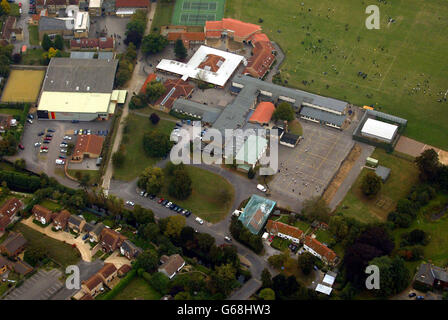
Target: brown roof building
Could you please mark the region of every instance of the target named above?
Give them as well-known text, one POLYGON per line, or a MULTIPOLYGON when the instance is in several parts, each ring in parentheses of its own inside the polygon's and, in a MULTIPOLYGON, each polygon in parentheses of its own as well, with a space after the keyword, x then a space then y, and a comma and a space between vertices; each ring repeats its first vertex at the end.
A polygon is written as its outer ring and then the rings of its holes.
POLYGON ((337 256, 335 252, 317 240, 313 238, 310 236, 306 236, 305 238, 304 245, 304 249, 328 264, 335 264, 337 256))
POLYGON ((222 57, 217 55, 212 54, 208 54, 205 59, 201 64, 197 67, 208 71, 217 72, 226 59, 222 57))
POLYGON ((266 230, 270 233, 282 238, 290 240, 294 242, 299 243, 303 235, 303 231, 298 228, 281 222, 270 220, 269 219, 266 226, 266 230))
POLYGON ((104 285, 108 286, 117 277, 118 271, 114 264, 110 263, 105 263, 103 267, 94 275, 86 281, 82 282, 82 288, 84 293, 93 297, 100 293, 104 290, 104 285))
POLYGON ((40 222, 45 225, 51 222, 52 220, 53 215, 52 211, 40 205, 34 205, 32 209, 32 212, 34 216, 34 218, 40 222))
POLYGON ((148 0, 116 0, 116 2, 115 6, 117 9, 120 8, 148 8, 150 5, 150 1, 148 0))
POLYGON ((257 106, 254 112, 251 116, 249 120, 249 122, 253 123, 257 123, 261 125, 264 125, 269 123, 275 110, 275 105, 271 102, 260 102, 257 106))
POLYGON ((63 210, 56 215, 55 215, 53 219, 53 223, 54 227, 58 230, 65 230, 67 226, 68 222, 69 219, 71 215, 69 211, 65 210, 63 210))
POLYGON ((123 264, 118 270, 118 275, 122 277, 122 276, 126 275, 130 270, 131 272, 132 267, 131 266, 127 264, 123 264))
POLYGON ((102 51, 110 51, 114 49, 115 45, 115 41, 113 38, 109 37, 107 37, 102 38, 90 38, 74 39, 70 41, 70 45, 71 49, 81 50, 85 49, 90 50, 90 49, 94 49, 102 51))
POLYGON ((12 115, 4 114, 0 114, 0 132, 4 132, 10 128, 11 124, 11 120, 13 119, 12 115))
POLYGON ((112 252, 119 248, 123 242, 123 241, 127 239, 128 238, 115 231, 108 228, 104 228, 101 233, 100 240, 100 244, 104 252, 112 252))
POLYGON ((0 252, 5 254, 11 257, 15 257, 16 256, 24 250, 27 243, 27 241, 23 236, 22 234, 18 233, 11 232, 7 238, 0 244, 0 252))
POLYGON ((205 28, 206 38, 220 38, 223 33, 225 33, 234 40, 238 42, 242 42, 247 40, 252 35, 261 31, 261 27, 255 24, 247 23, 234 19, 229 18, 225 18, 220 21, 206 21, 205 28))
POLYGON ((81 162, 85 156, 92 158, 97 158, 100 156, 102 148, 104 142, 104 138, 100 136, 96 135, 79 135, 77 141, 77 142, 72 155, 72 162, 81 162))
POLYGON ((23 206, 23 204, 19 199, 15 198, 10 198, 4 203, 0 209, 0 232, 4 232, 6 228, 12 221, 16 215, 20 210, 23 206))
POLYGON ((159 272, 163 273, 170 279, 172 279, 176 274, 178 272, 184 267, 185 263, 184 259, 178 254, 176 254, 169 256, 163 255, 160 260, 162 264, 158 269, 159 272))
POLYGON ((155 103, 154 106, 159 109, 165 112, 169 112, 174 104, 174 101, 181 97, 186 99, 191 96, 195 88, 187 82, 179 78, 177 79, 169 79, 164 82, 164 85, 166 89, 165 94, 160 97, 155 103))
POLYGON ((269 70, 273 64, 275 60, 275 54, 274 56, 275 49, 266 35, 262 33, 257 33, 259 34, 255 34, 250 38, 249 43, 251 43, 253 47, 252 54, 248 61, 248 65, 243 72, 243 74, 250 75, 256 78, 262 79, 266 74, 269 70))
POLYGON ((167 38, 170 43, 173 43, 180 39, 183 41, 185 48, 189 48, 191 44, 197 44, 204 43, 205 41, 205 33, 203 32, 189 32, 185 31, 183 32, 170 32, 167 34, 167 38))

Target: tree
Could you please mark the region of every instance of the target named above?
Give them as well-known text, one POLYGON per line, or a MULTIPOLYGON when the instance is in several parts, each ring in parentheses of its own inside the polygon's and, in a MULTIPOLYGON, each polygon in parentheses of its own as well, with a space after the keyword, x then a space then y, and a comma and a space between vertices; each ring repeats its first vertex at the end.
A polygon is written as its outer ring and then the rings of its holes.
POLYGON ((150 83, 149 83, 145 89, 145 100, 149 103, 154 103, 158 99, 165 93, 166 89, 162 82, 155 80, 154 80, 150 83))
POLYGON ((284 265, 287 260, 289 256, 288 251, 284 250, 286 251, 282 253, 277 255, 273 255, 268 258, 268 260, 269 264, 273 266, 275 269, 279 269, 284 265))
POLYGON ((368 263, 371 265, 375 265, 379 267, 380 273, 380 286, 379 290, 373 290, 376 295, 384 297, 388 297, 392 295, 396 294, 402 291, 407 288, 410 280, 410 275, 408 270, 405 265, 404 261, 399 257, 391 258, 387 256, 384 256, 375 258, 368 263))
POLYGON ((143 148, 146 154, 151 157, 162 157, 166 155, 170 151, 171 147, 171 143, 168 135, 158 130, 153 130, 153 131, 146 133, 143 138, 143 148))
POLYGON ((437 178, 440 166, 439 160, 437 152, 433 149, 428 149, 423 151, 420 156, 415 159, 416 164, 419 169, 420 175, 420 179, 424 182, 433 182, 437 180, 437 178))
POLYGON ((167 292, 170 280, 166 275, 160 272, 156 272, 151 276, 149 280, 149 284, 157 291, 162 295, 165 295, 167 292))
POLYGON ((328 222, 330 217, 331 212, 328 206, 325 201, 322 198, 318 197, 314 197, 304 201, 302 212, 307 218, 309 221, 317 220, 321 222, 328 222))
POLYGON ((181 60, 185 59, 187 56, 187 51, 182 40, 181 39, 177 39, 179 40, 176 40, 174 50, 176 58, 180 59, 181 60))
POLYGON ((138 187, 144 190, 150 194, 158 194, 160 191, 164 183, 164 175, 162 169, 158 167, 154 167, 150 166, 143 171, 139 178, 137 183, 138 187))
POLYGON ((14 55, 13 53, 12 59, 14 63, 15 64, 19 64, 22 58, 22 57, 20 53, 15 53, 14 55))
POLYGON ((32 246, 28 247, 24 254, 24 261, 34 267, 38 265, 37 264, 43 260, 47 257, 47 252, 44 247, 36 246, 32 246))
POLYGON ((265 288, 260 291, 259 296, 262 300, 275 300, 275 292, 270 288, 265 288))
POLYGON ((329 230, 332 235, 333 235, 339 240, 345 239, 348 234, 349 230, 348 224, 347 223, 344 217, 340 215, 335 215, 330 218, 329 223, 329 230))
POLYGON ((172 178, 168 187, 168 193, 172 196, 180 200, 187 199, 191 195, 192 189, 192 181, 187 171, 185 170, 176 170, 174 173, 172 178))
POLYGON ((185 216, 181 215, 174 215, 176 216, 171 216, 168 218, 168 222, 164 234, 167 236, 171 237, 176 238, 180 237, 182 230, 185 226, 186 220, 185 216))
POLYGON ((145 238, 146 239, 152 242, 154 242, 157 238, 158 235, 160 235, 160 230, 158 224, 154 223, 149 223, 144 227, 143 231, 143 235, 145 238))
POLYGON ((141 48, 142 52, 146 55, 158 53, 164 49, 168 43, 168 42, 167 38, 162 35, 158 34, 150 34, 143 37, 141 48))
POLYGON ((315 256, 308 252, 305 252, 298 257, 298 266, 304 275, 309 275, 312 270, 316 261, 316 260, 315 256))
POLYGON ((273 114, 273 119, 276 120, 283 120, 290 121, 294 120, 295 116, 294 110, 292 106, 288 103, 286 102, 281 102, 277 107, 273 114))
POLYGON ((125 160, 125 156, 123 152, 119 150, 120 151, 115 152, 112 157, 112 162, 114 167, 117 168, 121 168, 124 166, 125 160))
POLYGON ((159 260, 157 255, 154 251, 150 250, 144 252, 139 255, 138 256, 134 263, 133 267, 137 270, 141 268, 150 273, 156 271, 158 266, 159 260))
POLYGON ((131 43, 135 45, 136 48, 139 48, 141 44, 142 40, 142 35, 139 31, 135 30, 128 30, 126 33, 126 37, 124 41, 125 44, 127 45, 131 44, 131 43))
POLYGON ((368 197, 373 197, 378 194, 380 190, 382 185, 382 181, 380 177, 374 172, 370 171, 362 178, 361 183, 361 189, 364 195, 368 197))
POLYGON ((223 264, 223 265, 215 267, 215 272, 212 276, 216 285, 216 290, 217 288, 219 292, 226 294, 228 294, 232 288, 236 279, 236 269, 230 264, 223 264))
POLYGON ((55 36, 54 43, 54 47, 59 50, 63 50, 64 48, 64 41, 61 35, 60 36, 59 34, 55 36))
POLYGON ((262 287, 264 288, 268 288, 272 287, 272 278, 271 274, 267 268, 264 268, 261 274, 262 287))
POLYGON ((44 50, 47 51, 54 45, 53 43, 47 34, 45 33, 42 40, 41 45, 44 50))
POLYGON ((9 15, 11 10, 10 5, 7 0, 2 0, 0 4, 1 10, 1 12, 5 15, 9 15))
POLYGON ((15 160, 14 164, 14 168, 17 170, 22 170, 26 168, 26 163, 25 159, 18 159, 16 160, 15 160))
POLYGON ((152 113, 149 118, 149 119, 153 125, 155 125, 160 121, 160 117, 155 113, 152 113))
POLYGON ((215 242, 215 238, 209 234, 207 233, 199 233, 197 236, 197 240, 198 246, 201 251, 206 254, 209 252, 211 247, 214 246, 215 242))

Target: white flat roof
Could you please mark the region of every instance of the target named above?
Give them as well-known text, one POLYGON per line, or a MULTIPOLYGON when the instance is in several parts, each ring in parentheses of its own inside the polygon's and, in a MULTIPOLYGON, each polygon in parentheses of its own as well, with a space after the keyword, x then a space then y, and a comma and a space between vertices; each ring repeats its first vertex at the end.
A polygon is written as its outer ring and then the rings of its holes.
POLYGON ((188 78, 199 79, 212 84, 220 86, 224 86, 225 84, 232 75, 241 62, 245 61, 244 57, 239 55, 224 51, 202 45, 191 58, 188 63, 184 63, 172 60, 164 59, 157 65, 157 69, 181 75, 183 79, 186 77, 188 78), (226 60, 220 65, 219 69, 215 72, 198 68, 199 65, 206 59, 208 55, 213 55, 220 56, 226 60))
POLYGON ((392 140, 395 134, 398 129, 398 126, 384 122, 369 118, 365 123, 361 131, 362 134, 366 134, 389 140, 392 140))
POLYGON ((330 275, 326 274, 324 277, 323 281, 322 282, 330 286, 332 286, 334 283, 335 279, 336 278, 330 275))
POLYGON ((332 288, 321 284, 318 284, 315 290, 316 291, 323 293, 327 295, 330 295, 332 290, 332 288))
POLYGON ((91 93, 69 92, 54 92, 44 91, 41 96, 38 106, 38 110, 46 110, 50 112, 66 112, 89 113, 109 113, 111 97, 111 93, 91 93))

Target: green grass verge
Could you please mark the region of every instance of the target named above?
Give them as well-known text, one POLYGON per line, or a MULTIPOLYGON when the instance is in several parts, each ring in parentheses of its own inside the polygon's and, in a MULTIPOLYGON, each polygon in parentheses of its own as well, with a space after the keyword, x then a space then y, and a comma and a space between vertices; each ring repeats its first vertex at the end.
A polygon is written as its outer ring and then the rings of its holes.
POLYGON ((161 296, 158 292, 154 289, 142 278, 137 276, 131 280, 129 284, 118 293, 112 300, 160 300, 161 296))
POLYGON ((393 211, 398 200, 406 196, 413 185, 417 182, 418 176, 418 170, 414 163, 408 160, 403 159, 393 154, 387 154, 384 150, 377 148, 374 152, 371 157, 379 160, 379 165, 391 168, 391 173, 389 178, 383 185, 378 195, 372 199, 367 199, 362 193, 360 188, 362 177, 367 173, 369 169, 363 169, 361 173, 345 197, 336 210, 336 212, 341 212, 346 216, 354 218, 364 223, 379 221, 385 221, 389 212, 393 211))
POLYGON ((99 181, 100 177, 100 171, 98 170, 81 170, 69 169, 68 172, 72 177, 76 177, 76 172, 80 172, 82 175, 87 174, 89 174, 90 178, 89 183, 92 184, 93 184, 99 181))
POLYGON ((57 240, 51 238, 39 232, 34 230, 27 226, 21 223, 17 223, 14 227, 14 231, 21 232, 28 242, 28 246, 36 246, 44 248, 47 252, 49 257, 64 268, 69 265, 75 265, 80 259, 80 254, 77 249, 74 248, 69 245, 57 240))
POLYGON ((46 208, 53 211, 58 211, 62 209, 62 206, 59 204, 50 200, 46 199, 42 201, 41 200, 40 205, 41 205, 46 208))
POLYGON ((182 207, 191 211, 196 215, 211 223, 215 223, 225 218, 229 211, 234 199, 234 190, 231 184, 224 178, 218 175, 206 170, 191 166, 186 166, 189 174, 192 180, 193 191, 189 198, 185 200, 179 200, 173 199, 168 194, 166 185, 160 196, 169 199, 182 207), (221 192, 225 189, 231 194, 231 199, 225 205, 220 199, 221 192))
POLYGON ((256 1, 238 0, 227 0, 225 16, 261 25, 264 31, 273 41, 277 42, 286 54, 286 58, 280 67, 282 77, 288 81, 287 85, 315 93, 349 101, 357 106, 374 105, 378 109, 409 120, 405 134, 415 139, 448 150, 448 139, 446 139, 446 125, 448 121, 447 102, 437 102, 447 91, 446 85, 448 41, 446 34, 448 7, 444 1, 436 0, 423 2, 419 0, 395 1, 375 1, 381 12, 380 30, 369 30, 365 27, 367 3, 357 0, 332 1, 328 0, 315 0, 301 5, 301 1, 289 0, 260 0, 256 1), (365 80, 357 75, 360 71, 368 75, 365 80), (389 23, 388 18, 394 19, 395 23, 389 23))
POLYGON ((130 113, 129 112, 128 123, 129 132, 123 136, 126 153, 124 168, 114 169, 114 179, 126 181, 130 181, 137 177, 145 168, 158 162, 161 159, 148 157, 143 150, 143 138, 144 134, 153 130, 157 129, 167 134, 170 134, 176 124, 170 121, 162 120, 155 126, 150 123, 149 118, 130 113))
POLYGON ((28 26, 29 36, 29 41, 31 45, 38 45, 40 44, 39 37, 38 26, 30 25, 28 26))
POLYGON ((160 33, 160 28, 161 26, 170 25, 171 23, 171 19, 173 14, 174 6, 174 2, 172 3, 159 2, 157 4, 156 10, 153 21, 152 22, 151 29, 151 33, 156 33, 156 34, 160 33))

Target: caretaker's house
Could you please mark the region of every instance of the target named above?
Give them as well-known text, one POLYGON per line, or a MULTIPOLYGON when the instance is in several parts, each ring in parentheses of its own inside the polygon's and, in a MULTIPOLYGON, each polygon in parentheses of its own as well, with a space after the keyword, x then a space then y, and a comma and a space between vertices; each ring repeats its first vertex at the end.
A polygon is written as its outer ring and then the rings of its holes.
POLYGON ((441 268, 428 263, 422 263, 419 268, 414 278, 414 286, 416 289, 425 291, 435 289, 444 290, 442 289, 448 290, 448 272, 441 268))
POLYGON ((14 257, 21 253, 25 248, 27 241, 23 236, 23 235, 19 233, 11 232, 8 236, 0 245, 0 253, 8 255, 10 257, 14 257))
POLYGON ((94 297, 103 291, 104 291, 104 285, 108 286, 117 276, 118 272, 117 268, 111 263, 105 263, 103 267, 94 275, 86 281, 83 281, 82 285, 82 289, 85 294, 94 297))
POLYGON ((269 220, 266 226, 266 230, 271 234, 278 237, 289 240, 296 243, 300 243, 300 241, 303 236, 303 231, 296 227, 277 221, 269 220))
POLYGON ((185 262, 183 258, 178 254, 176 254, 169 256, 164 255, 160 258, 160 262, 163 264, 158 268, 158 271, 164 274, 170 279, 171 279, 185 266, 185 262))
POLYGON ((19 199, 15 198, 10 198, 4 203, 0 209, 0 218, 3 217, 7 216, 11 220, 13 220, 16 216, 23 206, 23 204, 19 199))
POLYGON ((71 215, 69 211, 65 210, 63 210, 53 217, 53 226, 58 230, 65 230, 68 224, 68 221, 71 215))
POLYGON ((325 263, 329 264, 330 265, 334 265, 336 262, 337 256, 335 252, 317 240, 313 238, 310 236, 306 236, 305 238, 304 245, 304 249, 312 254, 317 257, 325 263))
POLYGON ((174 102, 179 98, 189 98, 193 92, 194 86, 190 85, 188 81, 185 81, 180 78, 176 79, 167 79, 163 84, 165 88, 165 94, 160 97, 154 104, 154 108, 168 113, 172 108, 174 102))
POLYGON ((52 211, 40 205, 34 205, 32 209, 32 214, 34 215, 34 219, 45 225, 49 224, 52 220, 53 215, 52 211))
POLYGON ((108 228, 104 228, 101 233, 100 238, 100 244, 102 248, 103 251, 107 253, 115 251, 116 249, 120 247, 123 242, 123 241, 127 239, 128 238, 115 231, 108 228))
POLYGON ((67 20, 51 17, 41 16, 39 20, 39 24, 38 28, 39 34, 39 40, 43 39, 44 34, 46 34, 52 39, 57 35, 61 35, 64 39, 69 39, 73 38, 74 32, 74 20, 67 20))
POLYGON ((82 217, 75 215, 71 215, 68 220, 68 228, 74 232, 78 233, 83 231, 84 226, 86 222, 82 217))
POLYGON ((131 266, 127 264, 123 264, 118 270, 118 276, 121 277, 125 276, 130 270, 131 272, 132 267, 131 266))
POLYGON ((109 284, 117 277, 118 273, 118 271, 114 264, 110 263, 105 263, 103 267, 103 268, 100 269, 97 274, 102 278, 103 283, 109 287, 110 287, 109 284))
POLYGON ((11 124, 11 120, 13 119, 12 115, 4 114, 0 114, 0 133, 3 133, 10 128, 11 124))
POLYGON ((150 1, 148 0, 116 0, 115 5, 116 11, 116 15, 119 17, 127 17, 131 16, 138 10, 148 10, 150 7, 150 1))
POLYGON ((255 110, 249 119, 249 123, 254 123, 262 125, 268 125, 271 120, 273 114, 275 110, 275 105, 271 102, 260 102, 257 106, 255 110))
POLYGON ((127 239, 128 240, 124 240, 120 247, 120 253, 130 260, 134 259, 135 258, 141 253, 144 251, 142 249, 138 247, 129 240, 127 239))
POLYGON ((95 135, 79 135, 77 141, 77 142, 72 154, 72 162, 82 162, 85 157, 96 159, 100 156, 104 140, 103 136, 95 135))
POLYGON ((99 242, 100 240, 101 233, 105 227, 105 225, 104 224, 100 222, 101 223, 96 224, 93 229, 89 232, 90 241, 93 242, 99 242))

